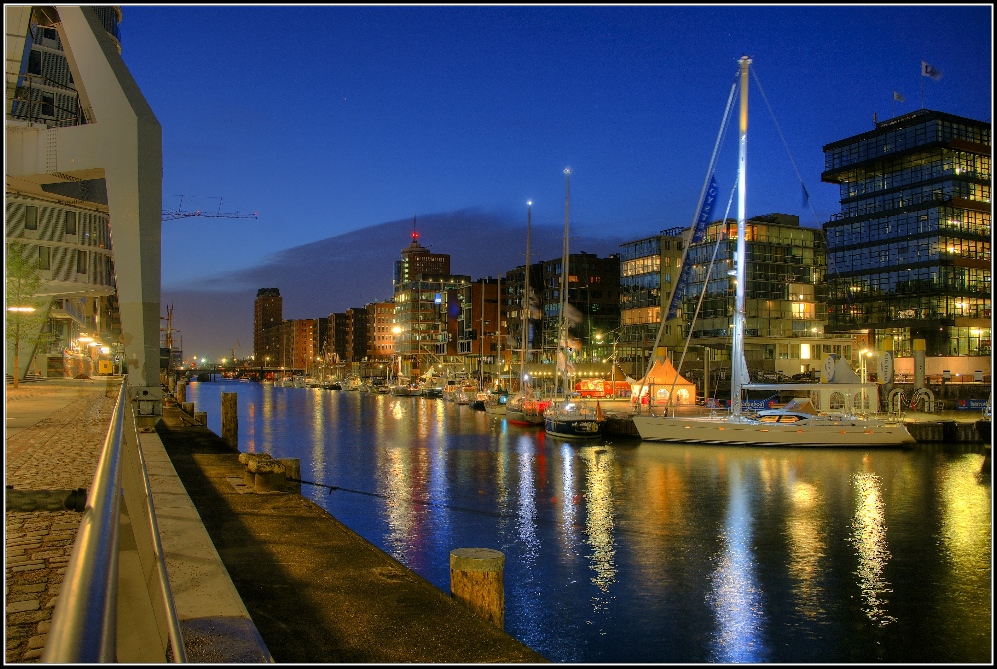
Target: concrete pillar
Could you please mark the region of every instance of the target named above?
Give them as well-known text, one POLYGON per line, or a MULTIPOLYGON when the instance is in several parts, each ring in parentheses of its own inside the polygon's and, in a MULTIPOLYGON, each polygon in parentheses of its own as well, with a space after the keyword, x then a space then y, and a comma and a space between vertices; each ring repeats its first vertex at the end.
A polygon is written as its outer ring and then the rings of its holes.
POLYGON ((199 412, 195 411, 194 416, 195 422, 201 425, 207 426, 207 412, 199 412))
POLYGON ((194 402, 182 402, 181 405, 182 410, 189 415, 192 416, 194 415, 194 402))
POLYGON ((175 395, 178 403, 183 404, 186 400, 186 382, 181 382, 177 384, 175 395))
POLYGON ((233 393, 221 392, 221 420, 222 424, 221 437, 233 450, 238 450, 238 393, 233 393))
POLYGON ((504 628, 504 554, 500 551, 484 548, 464 548, 452 550, 450 554, 450 580, 451 596, 468 604, 474 611, 500 629, 504 628))
POLYGON ((926 387, 925 380, 925 369, 926 343, 924 339, 913 339, 913 366, 914 386, 915 390, 926 387))

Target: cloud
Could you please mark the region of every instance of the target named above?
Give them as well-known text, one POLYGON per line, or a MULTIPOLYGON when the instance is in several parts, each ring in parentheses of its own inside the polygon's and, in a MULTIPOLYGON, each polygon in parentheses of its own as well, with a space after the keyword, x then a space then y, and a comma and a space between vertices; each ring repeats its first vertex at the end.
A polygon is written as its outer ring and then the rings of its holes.
MULTIPOLYGON (((394 263, 411 241, 413 221, 402 219, 358 230, 277 252, 260 265, 214 276, 195 287, 162 289, 162 305, 174 304, 174 327, 180 328, 184 339, 185 355, 206 353, 215 357, 227 356, 236 341, 240 342, 238 357, 252 352, 253 304, 258 288, 277 287, 283 298, 283 314, 286 319, 317 318, 372 302, 391 298, 394 263)), ((525 263, 526 221, 473 209, 417 217, 418 242, 433 252, 451 254, 451 273, 471 275, 472 279, 503 274, 525 263)), ((563 231, 559 226, 533 226, 531 236, 531 263, 560 258, 563 231)), ((581 236, 570 240, 572 252, 588 252, 603 257, 618 251, 622 239, 581 236)))

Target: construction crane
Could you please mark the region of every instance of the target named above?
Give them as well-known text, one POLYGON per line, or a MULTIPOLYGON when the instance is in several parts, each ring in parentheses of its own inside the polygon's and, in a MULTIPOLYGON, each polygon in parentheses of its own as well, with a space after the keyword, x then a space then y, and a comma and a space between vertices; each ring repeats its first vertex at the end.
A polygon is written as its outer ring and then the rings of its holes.
POLYGON ((162 221, 170 221, 184 218, 197 217, 238 218, 247 218, 258 219, 258 212, 248 213, 238 212, 222 212, 222 197, 209 197, 205 199, 219 199, 217 211, 212 212, 199 209, 185 211, 182 207, 184 195, 180 195, 180 204, 176 210, 163 210, 162 215, 162 221))

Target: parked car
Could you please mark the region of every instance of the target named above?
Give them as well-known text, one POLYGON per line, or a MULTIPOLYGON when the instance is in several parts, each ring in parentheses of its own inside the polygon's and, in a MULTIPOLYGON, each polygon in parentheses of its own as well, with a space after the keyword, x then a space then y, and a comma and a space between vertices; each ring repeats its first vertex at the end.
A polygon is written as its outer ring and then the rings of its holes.
POLYGON ((804 372, 795 374, 790 378, 795 382, 818 382, 820 379, 819 371, 815 370, 811 370, 804 372))

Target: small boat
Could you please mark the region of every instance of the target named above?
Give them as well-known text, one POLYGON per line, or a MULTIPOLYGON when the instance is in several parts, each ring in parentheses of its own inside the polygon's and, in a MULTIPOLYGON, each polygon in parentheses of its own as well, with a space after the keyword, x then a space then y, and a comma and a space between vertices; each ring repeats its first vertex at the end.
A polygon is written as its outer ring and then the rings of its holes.
POLYGON ((444 385, 437 383, 429 383, 423 387, 423 396, 432 399, 440 399, 444 397, 444 385))
POLYGON ((549 400, 543 399, 530 389, 523 393, 518 393, 507 400, 506 407, 506 420, 510 423, 520 425, 541 425, 545 424, 544 413, 553 403, 549 400))
POLYGON ((544 414, 546 432, 556 437, 591 439, 603 437, 606 422, 606 418, 602 411, 600 403, 596 401, 594 407, 588 401, 577 398, 571 398, 549 408, 544 414))
POLYGON ((327 389, 332 390, 342 390, 343 388, 341 382, 337 381, 330 381, 326 386, 327 389))
POLYGON ((507 415, 507 409, 508 393, 504 390, 493 390, 488 393, 484 403, 484 411, 489 414, 500 415, 507 415))
POLYGON ((475 410, 484 411, 486 402, 489 396, 488 391, 481 391, 476 393, 469 403, 470 407, 475 410))
POLYGON ((418 396, 422 395, 422 387, 416 382, 410 382, 408 383, 401 383, 390 387, 390 394, 397 396, 418 396))
POLYGON ((464 384, 459 387, 455 394, 455 402, 459 405, 469 405, 475 399, 478 392, 477 386, 469 384, 464 384))

